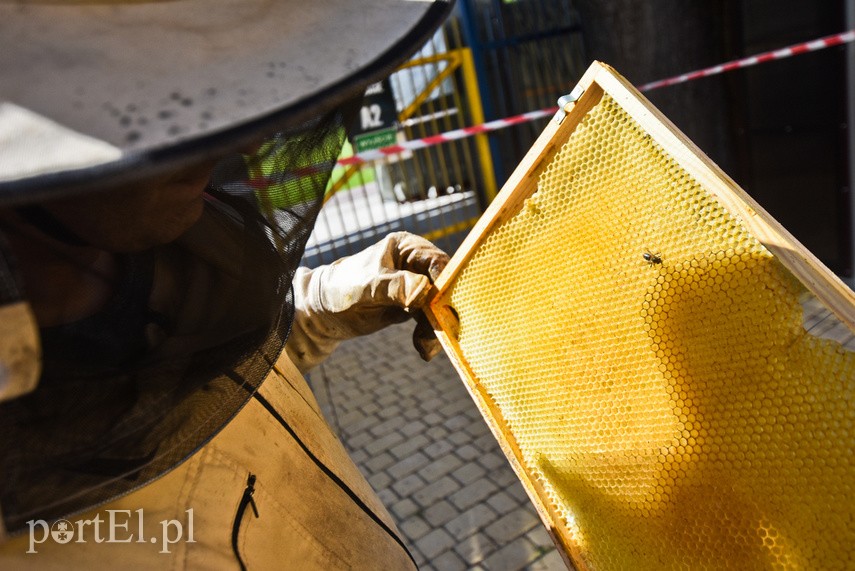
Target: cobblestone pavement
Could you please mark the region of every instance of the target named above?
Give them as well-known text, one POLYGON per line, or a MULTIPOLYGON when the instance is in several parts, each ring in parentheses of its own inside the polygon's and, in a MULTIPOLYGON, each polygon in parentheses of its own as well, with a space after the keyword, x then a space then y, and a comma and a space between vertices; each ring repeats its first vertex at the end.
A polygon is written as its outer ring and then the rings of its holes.
POLYGON ((422 570, 452 571, 465 569, 550 571, 566 569, 509 464, 444 353, 429 363, 422 362, 411 344, 412 323, 394 326, 373 335, 344 343, 323 365, 311 373, 309 381, 333 429, 337 431, 356 462, 396 520, 422 570))

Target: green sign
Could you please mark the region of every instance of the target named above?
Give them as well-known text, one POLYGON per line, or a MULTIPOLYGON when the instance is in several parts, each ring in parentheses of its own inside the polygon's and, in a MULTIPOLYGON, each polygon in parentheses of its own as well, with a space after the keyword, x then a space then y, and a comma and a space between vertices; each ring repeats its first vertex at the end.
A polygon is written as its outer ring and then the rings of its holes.
POLYGON ((397 132, 395 128, 390 128, 371 132, 359 135, 354 138, 354 145, 356 153, 390 146, 396 144, 396 134, 397 132))

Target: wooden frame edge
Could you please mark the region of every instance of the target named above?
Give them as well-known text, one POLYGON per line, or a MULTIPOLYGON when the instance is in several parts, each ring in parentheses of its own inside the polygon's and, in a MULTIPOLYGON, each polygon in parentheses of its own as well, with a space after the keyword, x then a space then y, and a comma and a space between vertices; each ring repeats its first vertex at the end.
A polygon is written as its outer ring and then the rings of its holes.
POLYGON ((499 193, 463 241, 435 283, 438 292, 436 298, 445 294, 449 286, 457 277, 462 266, 466 264, 483 241, 486 234, 509 218, 521 208, 524 199, 530 195, 532 186, 536 183, 536 174, 554 155, 561 146, 553 142, 558 138, 563 141, 569 136, 587 112, 600 101, 603 91, 595 81, 596 76, 602 71, 602 67, 595 62, 589 68, 576 86, 585 89, 578 100, 565 108, 567 115, 560 124, 552 119, 505 183, 499 193))
POLYGON ((476 377, 467 364, 456 343, 443 328, 441 324, 444 320, 436 315, 430 306, 425 309, 425 313, 435 330, 437 337, 471 397, 524 489, 565 564, 568 568, 578 571, 588 571, 577 545, 566 540, 569 535, 569 530, 562 526, 560 530, 555 527, 563 520, 548 502, 546 492, 538 481, 531 478, 520 462, 521 453, 517 443, 509 431, 503 430, 507 425, 501 412, 489 396, 474 380, 476 377))

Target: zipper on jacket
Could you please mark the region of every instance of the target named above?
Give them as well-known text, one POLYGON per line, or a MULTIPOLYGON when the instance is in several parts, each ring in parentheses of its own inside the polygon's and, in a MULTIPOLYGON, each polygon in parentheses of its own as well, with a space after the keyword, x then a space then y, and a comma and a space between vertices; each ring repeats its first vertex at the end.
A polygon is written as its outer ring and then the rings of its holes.
POLYGON ((250 472, 248 477, 247 484, 237 510, 233 524, 232 533, 232 548, 240 566, 241 571, 246 571, 246 567, 239 552, 238 543, 238 537, 242 521, 248 505, 251 506, 253 513, 257 519, 259 515, 254 498, 256 476, 250 472))

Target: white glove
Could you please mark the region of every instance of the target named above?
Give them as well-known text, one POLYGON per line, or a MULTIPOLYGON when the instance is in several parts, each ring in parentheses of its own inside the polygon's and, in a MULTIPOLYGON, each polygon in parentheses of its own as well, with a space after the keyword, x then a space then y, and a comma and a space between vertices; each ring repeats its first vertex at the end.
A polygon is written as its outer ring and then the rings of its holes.
POLYGON ((440 349, 432 329, 420 309, 427 302, 433 282, 448 262, 448 255, 423 238, 406 232, 398 232, 389 235, 378 243, 354 255, 315 269, 299 268, 293 281, 295 301, 295 319, 286 346, 289 357, 304 373, 325 359, 341 341, 374 332, 394 323, 400 323, 414 316, 417 322, 413 337, 414 345, 424 360, 430 360, 440 349))

